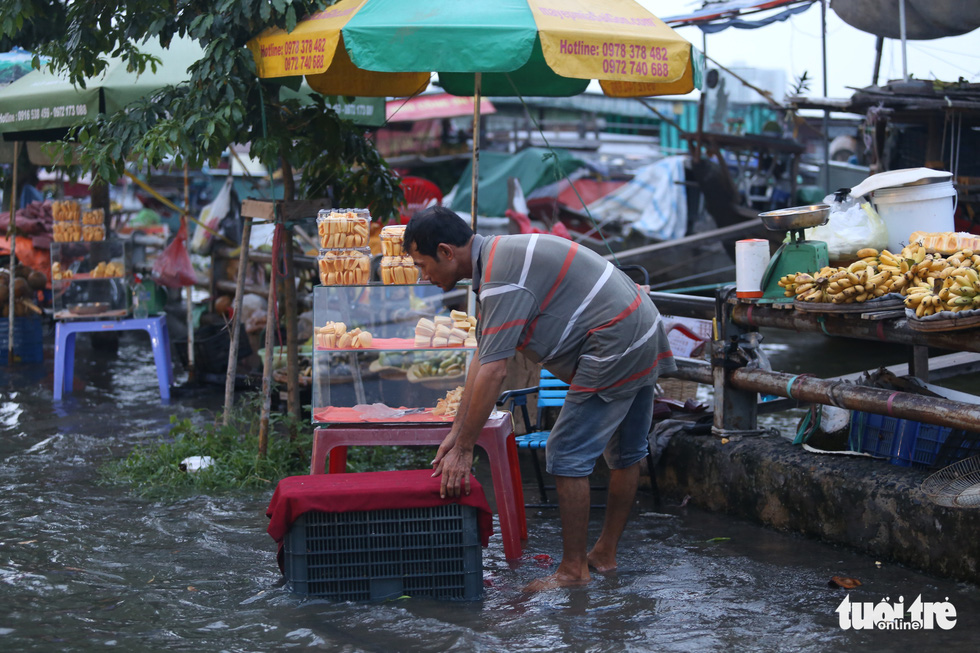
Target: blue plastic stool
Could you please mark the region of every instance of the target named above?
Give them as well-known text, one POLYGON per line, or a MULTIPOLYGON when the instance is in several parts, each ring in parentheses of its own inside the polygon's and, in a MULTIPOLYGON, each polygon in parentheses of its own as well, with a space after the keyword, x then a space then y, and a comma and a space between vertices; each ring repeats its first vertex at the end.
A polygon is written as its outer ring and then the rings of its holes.
POLYGON ((173 375, 169 335, 165 315, 139 319, 131 319, 88 321, 58 322, 56 326, 55 347, 54 401, 60 401, 63 395, 72 391, 76 333, 87 332, 123 331, 132 330, 146 330, 149 335, 154 354, 161 398, 165 403, 170 401, 170 386, 173 382, 173 375))

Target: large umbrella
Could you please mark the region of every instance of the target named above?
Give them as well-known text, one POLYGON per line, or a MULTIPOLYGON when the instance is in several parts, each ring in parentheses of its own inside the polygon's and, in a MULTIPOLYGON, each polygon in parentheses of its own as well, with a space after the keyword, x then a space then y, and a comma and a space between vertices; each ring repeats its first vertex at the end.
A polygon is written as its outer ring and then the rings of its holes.
POLYGON ((0 132, 5 140, 59 140, 67 129, 99 113, 114 113, 132 102, 169 85, 175 85, 190 79, 186 68, 203 57, 203 50, 198 43, 190 39, 175 38, 167 51, 155 42, 148 42, 140 46, 141 50, 159 58, 163 63, 154 71, 148 66, 142 75, 128 69, 127 63, 118 58, 111 58, 103 74, 86 81, 84 88, 74 86, 65 74, 56 74, 45 68, 28 73, 0 90, 0 132))
MULTIPOLYGON (((441 86, 453 95, 528 96, 569 96, 583 92, 591 80, 598 80, 607 96, 628 97, 686 93, 701 85, 704 57, 690 44, 633 0, 432 0, 343 0, 301 21, 291 33, 273 27, 249 41, 260 78, 306 75, 312 88, 326 94, 405 96, 425 89, 431 72, 438 72, 441 86)), ((474 138, 474 182, 478 175, 478 138, 474 138)), ((474 124, 478 124, 480 103, 475 103, 474 124)), ((476 217, 475 182, 471 214, 476 217)))

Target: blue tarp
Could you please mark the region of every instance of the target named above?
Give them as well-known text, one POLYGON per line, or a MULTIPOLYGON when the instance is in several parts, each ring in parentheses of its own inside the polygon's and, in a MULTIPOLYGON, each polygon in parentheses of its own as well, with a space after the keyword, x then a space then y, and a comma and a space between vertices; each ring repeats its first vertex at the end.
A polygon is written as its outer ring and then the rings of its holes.
POLYGON ((761 19, 752 21, 739 18, 734 18, 697 24, 704 33, 716 33, 732 27, 740 29, 755 29, 763 27, 776 22, 781 22, 786 20, 795 15, 803 12, 810 8, 811 4, 805 4, 788 8, 777 14, 761 19))
MULTIPOLYGON (((32 70, 32 63, 33 55, 29 52, 20 48, 15 48, 8 52, 0 53, 0 86, 8 84, 23 76, 32 70)), ((42 56, 41 60, 43 64, 47 59, 42 56)))

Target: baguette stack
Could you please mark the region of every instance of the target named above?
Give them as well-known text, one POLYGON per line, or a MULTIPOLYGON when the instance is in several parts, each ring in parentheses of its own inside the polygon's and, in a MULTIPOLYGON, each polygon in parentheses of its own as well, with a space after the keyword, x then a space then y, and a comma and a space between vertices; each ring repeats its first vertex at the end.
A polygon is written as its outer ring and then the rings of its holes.
POLYGON ((464 312, 453 310, 449 316, 436 316, 432 319, 421 318, 415 328, 415 348, 444 347, 464 347, 473 348, 477 347, 476 334, 476 318, 468 315, 464 312))
POLYGON ((382 282, 387 285, 398 284, 413 284, 417 282, 418 278, 418 271, 411 257, 403 256, 386 256, 381 259, 381 270, 382 282))
POLYGON ((51 202, 51 206, 53 221, 53 240, 57 242, 71 242, 83 240, 82 217, 78 202, 69 200, 51 202))
POLYGON ((89 211, 85 211, 81 213, 81 220, 82 224, 81 231, 81 240, 86 241, 100 241, 105 239, 104 218, 104 213, 103 209, 94 209, 89 211))
POLYGON ((318 265, 321 285, 364 285, 370 281, 370 250, 365 248, 357 249, 321 249, 318 258, 318 265))
POLYGON ((369 247, 370 221, 370 213, 365 209, 342 209, 338 210, 320 210, 317 219, 317 227, 321 248, 327 249, 336 248, 354 248, 369 247))
POLYGON ((315 341, 317 349, 363 349, 370 348, 373 343, 373 337, 370 332, 359 328, 347 331, 347 326, 342 322, 328 322, 323 326, 315 329, 315 341))
POLYGON ((405 227, 404 225, 390 225, 381 229, 381 237, 382 255, 386 257, 400 257, 405 255, 403 246, 405 227))
POLYGON ((95 268, 91 269, 90 276, 92 278, 122 278, 124 275, 124 268, 122 263, 114 261, 107 262, 103 261, 98 263, 95 268))

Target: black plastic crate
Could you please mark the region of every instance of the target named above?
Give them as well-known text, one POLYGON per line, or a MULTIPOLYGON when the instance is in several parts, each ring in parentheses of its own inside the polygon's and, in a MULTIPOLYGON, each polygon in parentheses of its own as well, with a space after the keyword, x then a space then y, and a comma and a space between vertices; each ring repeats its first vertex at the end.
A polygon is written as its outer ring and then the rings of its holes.
POLYGON ((324 512, 307 512, 294 521, 284 539, 284 572, 292 590, 298 594, 344 601, 363 601, 382 600, 404 596, 444 599, 475 600, 482 597, 482 548, 479 539, 476 508, 457 504, 449 504, 434 507, 334 513, 324 512))
MULTIPOLYGON (((43 361, 43 334, 41 316, 34 316, 14 317, 14 356, 16 362, 27 363, 39 363, 43 361)), ((9 325, 8 318, 0 318, 0 364, 6 364, 8 355, 8 345, 9 325)))

